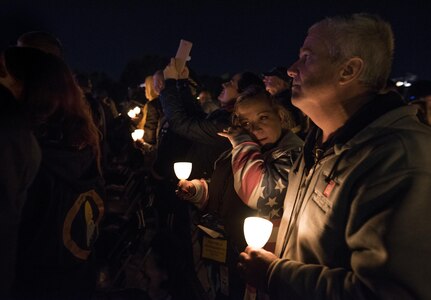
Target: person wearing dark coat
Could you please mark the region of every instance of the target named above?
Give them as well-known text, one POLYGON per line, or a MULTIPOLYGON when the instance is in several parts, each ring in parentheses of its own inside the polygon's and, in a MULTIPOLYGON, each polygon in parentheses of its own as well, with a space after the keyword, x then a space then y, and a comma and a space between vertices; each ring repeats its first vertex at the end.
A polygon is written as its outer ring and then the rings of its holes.
POLYGON ((21 221, 22 209, 27 199, 28 189, 35 177, 40 164, 41 157, 40 148, 31 130, 31 126, 26 119, 19 101, 15 97, 20 97, 20 83, 15 81, 10 75, 0 58, 0 137, 2 146, 0 148, 0 232, 2 246, 0 248, 0 299, 9 299, 11 296, 12 283, 15 277, 15 268, 16 254, 19 226, 21 221))
POLYGON ((19 98, 25 108, 25 115, 34 128, 35 135, 41 147, 42 159, 40 167, 34 180, 29 188, 28 198, 23 208, 19 232, 16 265, 16 277, 13 288, 15 299, 90 299, 94 291, 96 282, 93 247, 98 235, 98 226, 104 214, 104 191, 100 168, 100 140, 97 128, 93 121, 90 109, 73 77, 72 73, 62 59, 34 48, 24 47, 11 47, 4 52, 5 63, 13 78, 22 83, 22 92, 19 98))

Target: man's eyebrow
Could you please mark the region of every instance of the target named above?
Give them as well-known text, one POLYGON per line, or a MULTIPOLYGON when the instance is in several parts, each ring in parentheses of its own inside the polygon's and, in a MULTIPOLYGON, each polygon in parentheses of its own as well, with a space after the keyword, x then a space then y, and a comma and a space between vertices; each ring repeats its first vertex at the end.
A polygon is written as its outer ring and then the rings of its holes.
POLYGON ((299 55, 300 54, 304 52, 310 52, 308 53, 312 52, 310 48, 305 47, 301 47, 299 51, 299 55))

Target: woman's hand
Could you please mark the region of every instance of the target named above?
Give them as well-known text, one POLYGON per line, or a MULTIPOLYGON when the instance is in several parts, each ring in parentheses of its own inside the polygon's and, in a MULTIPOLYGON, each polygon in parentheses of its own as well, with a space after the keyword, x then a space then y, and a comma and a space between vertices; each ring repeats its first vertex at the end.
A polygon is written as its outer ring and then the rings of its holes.
POLYGON ((189 77, 189 70, 186 65, 181 71, 179 75, 179 79, 188 79, 189 77))
POLYGON ((179 76, 178 72, 176 68, 175 58, 171 58, 170 62, 165 68, 163 72, 165 80, 172 79, 178 80, 179 76))

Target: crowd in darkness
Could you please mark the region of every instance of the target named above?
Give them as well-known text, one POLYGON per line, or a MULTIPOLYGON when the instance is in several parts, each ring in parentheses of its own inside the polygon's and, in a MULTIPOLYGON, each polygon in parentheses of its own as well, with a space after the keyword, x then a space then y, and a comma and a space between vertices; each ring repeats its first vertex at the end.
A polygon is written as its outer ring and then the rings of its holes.
POLYGON ((390 25, 376 15, 355 14, 348 16, 328 18, 311 25, 296 62, 257 73, 242 69, 214 89, 187 66, 181 67, 175 58, 141 78, 143 85, 120 99, 110 87, 98 85, 87 75, 72 71, 64 57, 61 41, 48 32, 32 31, 19 36, 15 45, 2 50, 0 58, 0 137, 3 141, 0 152, 0 299, 91 299, 95 300, 148 299, 431 299, 431 288, 427 281, 430 275, 431 204, 428 200, 431 186, 431 81, 419 80, 410 88, 401 88, 389 79, 395 40, 390 25), (264 248, 248 247, 243 230, 244 220, 253 215, 272 222, 273 230, 264 248), (179 179, 174 170, 175 162, 192 162, 190 176, 179 179))

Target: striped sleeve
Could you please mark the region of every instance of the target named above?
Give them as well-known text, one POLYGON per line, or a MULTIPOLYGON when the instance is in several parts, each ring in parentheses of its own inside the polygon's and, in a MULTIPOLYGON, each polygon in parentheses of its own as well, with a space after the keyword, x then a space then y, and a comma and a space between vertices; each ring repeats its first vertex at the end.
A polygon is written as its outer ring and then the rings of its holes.
POLYGON ((258 210, 260 216, 264 217, 271 220, 281 218, 283 212, 282 207, 288 184, 288 174, 292 164, 292 159, 290 151, 279 149, 273 151, 264 157, 261 151, 261 147, 256 143, 251 141, 247 141, 239 144, 232 149, 232 167, 234 175, 234 183, 235 189, 241 200, 251 208, 258 210))
POLYGON ((191 181, 196 189, 196 193, 190 200, 197 208, 201 210, 205 208, 208 202, 208 183, 203 179, 195 179, 191 181))

